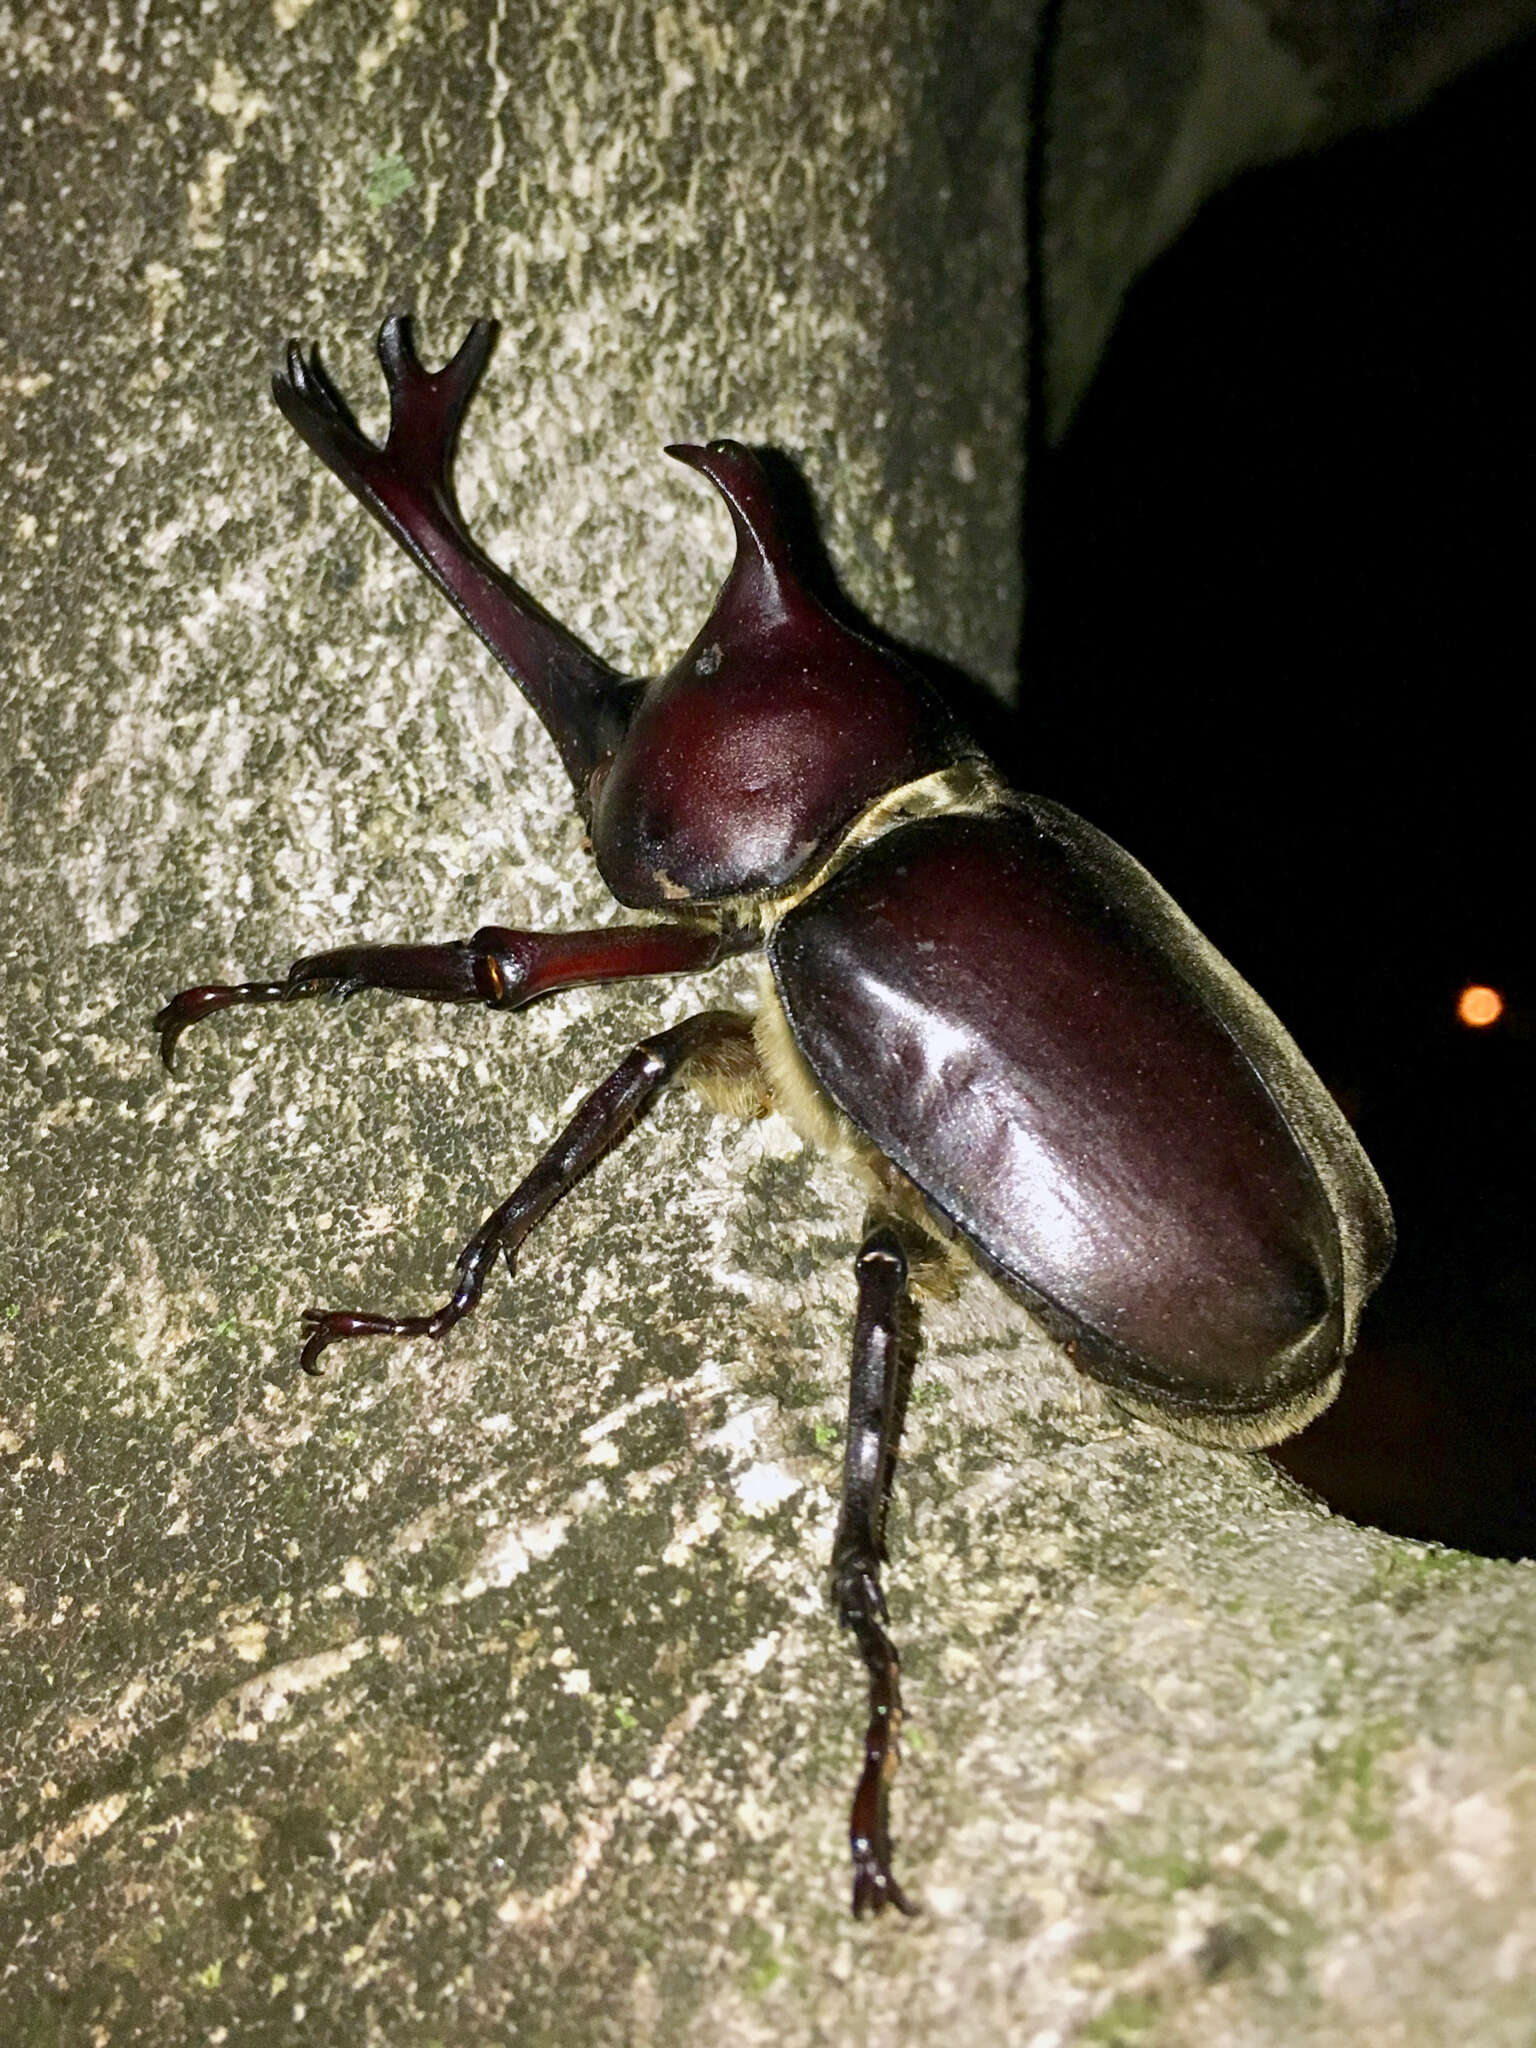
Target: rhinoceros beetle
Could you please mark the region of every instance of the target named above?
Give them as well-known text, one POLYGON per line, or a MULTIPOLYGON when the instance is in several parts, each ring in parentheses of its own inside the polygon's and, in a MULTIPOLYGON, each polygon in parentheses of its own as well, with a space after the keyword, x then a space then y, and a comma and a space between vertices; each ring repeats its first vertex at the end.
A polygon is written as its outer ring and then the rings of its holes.
POLYGON ((512 675, 557 746, 604 882, 650 922, 563 935, 489 926, 448 944, 346 946, 300 959, 282 980, 184 990, 155 1018, 167 1067, 187 1025, 223 1008, 371 989, 508 1010, 574 985, 702 970, 749 949, 764 957, 757 1015, 707 1011, 644 1040, 599 1084, 526 1178, 464 1245, 451 1298, 427 1314, 310 1310, 303 1368, 343 1338, 442 1336, 476 1306, 498 1254, 507 1258, 670 1081, 687 1076, 718 1101, 775 1105, 861 1170, 872 1198, 858 1255, 849 1421, 831 1576, 832 1603, 868 1667, 870 1716, 850 1823, 855 1914, 911 1908, 892 1874, 887 1799, 900 1726, 899 1665, 880 1582, 909 1286, 967 1256, 1016 1294, 1129 1409, 1203 1441, 1254 1446, 1279 1440, 1316 1414, 1335 1394, 1361 1311, 1393 1248, 1390 1209, 1347 1123, 1278 1020, 1129 854, 1058 804, 1008 788, 924 676, 829 613, 797 573, 770 478, 750 450, 728 439, 667 450, 716 487, 735 525, 736 559, 706 624, 670 673, 648 683, 620 675, 580 644, 488 559, 464 529, 451 478, 459 426, 494 343, 494 324, 478 321, 450 363, 429 374, 400 316, 378 337, 392 420, 382 448, 365 438, 314 353, 291 343, 273 395, 289 423, 437 583, 512 675))

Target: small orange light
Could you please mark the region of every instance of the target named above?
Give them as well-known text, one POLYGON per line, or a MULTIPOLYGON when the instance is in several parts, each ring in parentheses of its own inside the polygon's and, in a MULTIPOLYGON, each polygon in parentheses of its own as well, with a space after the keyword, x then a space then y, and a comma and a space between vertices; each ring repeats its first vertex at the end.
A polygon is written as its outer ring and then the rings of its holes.
POLYGON ((1473 984, 1462 988, 1457 1001, 1457 1016, 1463 1024, 1473 1028, 1484 1028, 1497 1022, 1504 1012, 1504 1000, 1498 991, 1486 985, 1473 984))

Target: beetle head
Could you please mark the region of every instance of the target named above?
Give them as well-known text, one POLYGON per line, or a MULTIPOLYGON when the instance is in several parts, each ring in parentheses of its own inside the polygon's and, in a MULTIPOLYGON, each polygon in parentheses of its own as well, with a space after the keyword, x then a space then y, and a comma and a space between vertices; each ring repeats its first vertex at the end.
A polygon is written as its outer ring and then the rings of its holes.
POLYGON ((920 677, 832 616, 809 592, 792 566, 768 476, 750 449, 727 439, 700 446, 674 446, 666 452, 704 474, 727 501, 735 528, 736 560, 704 628, 672 671, 648 686, 594 799, 591 834, 599 868, 618 900, 637 908, 778 894, 825 860, 857 816, 886 793, 949 763, 966 749, 934 693, 920 677))

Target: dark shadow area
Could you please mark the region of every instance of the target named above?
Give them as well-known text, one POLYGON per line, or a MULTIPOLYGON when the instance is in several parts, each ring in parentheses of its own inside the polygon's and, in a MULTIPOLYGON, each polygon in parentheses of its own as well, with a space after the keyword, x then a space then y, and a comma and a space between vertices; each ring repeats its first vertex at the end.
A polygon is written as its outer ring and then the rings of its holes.
POLYGON ((1536 1555, 1536 1042, 1530 773, 1532 500, 1536 490, 1536 371, 1527 308, 1536 261, 1536 43, 1527 43, 1449 89, 1410 122, 1249 177, 1217 200, 1134 291, 1100 374, 1064 444, 1032 479, 1031 594, 1020 705, 1028 784, 1079 808, 1141 858, 1275 1007, 1352 1116, 1395 1204, 1401 1244, 1335 1408, 1276 1455, 1346 1516, 1491 1554, 1536 1555), (1484 1030, 1457 1021, 1457 992, 1468 983, 1492 984, 1508 1007, 1484 1030))
POLYGON ((771 482, 779 526, 787 542, 799 582, 836 620, 924 677, 965 728, 1007 773, 1015 773, 1019 733, 1015 713, 995 692, 955 664, 930 651, 895 636, 861 610, 843 586, 824 541, 820 515, 804 474, 795 459, 781 448, 759 444, 752 449, 771 482))

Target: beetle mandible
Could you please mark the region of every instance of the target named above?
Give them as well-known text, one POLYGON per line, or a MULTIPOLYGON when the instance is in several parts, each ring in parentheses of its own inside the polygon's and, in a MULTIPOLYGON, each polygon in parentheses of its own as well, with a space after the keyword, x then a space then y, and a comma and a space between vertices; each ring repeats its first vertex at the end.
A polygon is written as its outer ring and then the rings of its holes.
POLYGON ((869 1719, 850 1823, 855 1914, 912 1908, 892 1874, 887 1804, 901 1721, 899 1666, 879 1577, 898 1416, 904 1306, 932 1262, 970 1257, 1010 1290, 1131 1410, 1203 1441, 1254 1446, 1281 1440, 1334 1396, 1362 1307, 1390 1260, 1393 1224, 1382 1188, 1346 1121, 1279 1021, 1130 855, 1060 805, 1010 789, 922 676, 824 610, 796 572, 767 474, 749 449, 727 439, 667 450, 719 490, 735 525, 736 559, 705 626, 671 672, 648 682, 622 676, 586 649, 489 560, 465 531, 451 480, 458 429, 494 343, 494 323, 477 321, 451 362, 429 374, 400 315, 378 336, 392 419, 382 448, 365 439, 314 352, 291 342, 273 396, 291 425, 438 584, 513 677, 557 746, 604 881, 625 907, 664 915, 642 924, 561 935, 487 926, 465 941, 409 946, 351 945, 298 960, 281 981, 187 988, 156 1016, 166 1066, 185 1027, 216 1010, 366 989, 512 1010, 558 988, 705 969, 746 950, 763 955, 758 1014, 704 1012, 644 1040, 599 1084, 521 1184, 464 1245, 451 1298, 428 1314, 310 1310, 303 1367, 340 1339, 442 1335, 474 1308, 499 1253, 507 1258, 673 1079, 690 1078, 718 1100, 771 1102, 861 1170, 872 1200, 858 1255, 849 1419, 830 1592, 869 1672, 869 1719))

